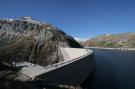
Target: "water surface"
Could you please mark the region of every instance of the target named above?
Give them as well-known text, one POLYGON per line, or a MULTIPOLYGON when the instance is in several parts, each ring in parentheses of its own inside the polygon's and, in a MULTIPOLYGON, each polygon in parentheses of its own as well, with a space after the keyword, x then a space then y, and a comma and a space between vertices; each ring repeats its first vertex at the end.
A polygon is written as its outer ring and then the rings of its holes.
POLYGON ((92 83, 93 84, 88 87, 91 89, 135 89, 135 51, 128 51, 112 50, 95 49, 93 49, 95 57, 96 63, 96 68, 94 76, 92 83))

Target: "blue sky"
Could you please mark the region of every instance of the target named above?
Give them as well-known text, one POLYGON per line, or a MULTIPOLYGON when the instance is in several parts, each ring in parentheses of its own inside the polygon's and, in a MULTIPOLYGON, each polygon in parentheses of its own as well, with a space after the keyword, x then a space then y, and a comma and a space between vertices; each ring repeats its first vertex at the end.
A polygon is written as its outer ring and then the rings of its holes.
POLYGON ((109 33, 113 34, 117 33, 126 32, 135 32, 135 0, 0 0, 0 17, 18 18, 24 16, 31 16, 42 21, 46 21, 53 24, 74 37, 81 38, 85 38, 94 37, 98 35, 109 33))

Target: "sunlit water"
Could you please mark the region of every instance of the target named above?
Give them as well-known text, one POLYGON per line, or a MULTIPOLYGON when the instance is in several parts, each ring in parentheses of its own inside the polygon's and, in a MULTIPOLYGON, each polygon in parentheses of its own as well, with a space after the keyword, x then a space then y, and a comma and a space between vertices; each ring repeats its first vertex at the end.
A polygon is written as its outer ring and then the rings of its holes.
POLYGON ((95 57, 96 62, 96 66, 95 73, 93 78, 92 83, 87 83, 87 88, 90 89, 135 89, 135 51, 127 51, 109 50, 93 49, 95 57))

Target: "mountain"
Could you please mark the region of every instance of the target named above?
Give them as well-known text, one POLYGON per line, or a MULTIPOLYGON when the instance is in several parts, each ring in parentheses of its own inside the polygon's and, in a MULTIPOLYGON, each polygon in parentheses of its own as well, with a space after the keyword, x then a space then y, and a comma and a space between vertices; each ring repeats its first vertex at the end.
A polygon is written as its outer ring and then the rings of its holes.
POLYGON ((115 48, 119 47, 123 47, 130 48, 135 47, 135 33, 133 32, 134 33, 129 32, 128 33, 114 34, 106 34, 99 36, 96 37, 88 40, 84 42, 80 43, 83 45, 89 47, 117 47, 115 48))
POLYGON ((0 19, 0 61, 2 62, 6 62, 10 63, 13 61, 19 62, 23 61, 27 61, 32 63, 44 66, 50 65, 64 60, 64 59, 60 51, 59 52, 59 47, 70 47, 81 48, 82 46, 77 42, 72 37, 68 35, 64 32, 60 30, 56 27, 46 22, 42 22, 38 20, 36 20, 31 17, 26 16, 28 17, 23 17, 19 19, 10 19, 6 18, 0 19))

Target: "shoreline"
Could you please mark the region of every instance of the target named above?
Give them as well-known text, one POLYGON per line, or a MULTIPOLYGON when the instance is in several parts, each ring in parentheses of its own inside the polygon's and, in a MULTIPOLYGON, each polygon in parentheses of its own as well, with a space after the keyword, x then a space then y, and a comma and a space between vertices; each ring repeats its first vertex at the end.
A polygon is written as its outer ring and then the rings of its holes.
POLYGON ((129 51, 127 50, 131 51, 135 51, 135 48, 110 48, 98 47, 83 47, 86 48, 92 48, 99 49, 103 49, 116 50, 126 50, 129 51))

